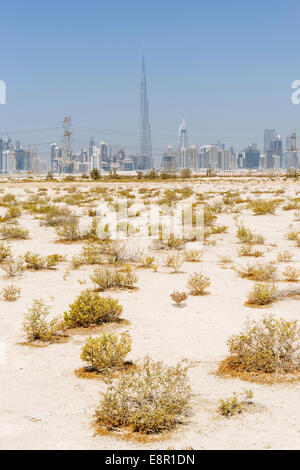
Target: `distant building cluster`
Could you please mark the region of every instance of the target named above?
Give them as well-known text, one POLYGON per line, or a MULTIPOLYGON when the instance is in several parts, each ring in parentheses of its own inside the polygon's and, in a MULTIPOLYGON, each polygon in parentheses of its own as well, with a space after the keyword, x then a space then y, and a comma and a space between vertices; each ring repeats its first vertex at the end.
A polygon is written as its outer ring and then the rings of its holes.
POLYGON ((185 120, 183 120, 179 128, 178 142, 176 147, 169 145, 166 152, 163 154, 161 166, 164 170, 172 170, 188 168, 195 171, 211 168, 216 170, 231 171, 242 169, 265 170, 277 170, 291 168, 299 168, 299 162, 297 154, 296 134, 295 132, 287 137, 285 150, 283 150, 283 143, 279 134, 273 129, 266 129, 264 132, 264 139, 262 151, 258 149, 256 144, 249 145, 240 152, 235 152, 233 148, 226 149, 224 144, 220 143, 205 145, 188 145, 188 135, 185 120))
POLYGON ((14 142, 8 137, 4 138, 0 138, 0 174, 11 175, 9 174, 24 173, 35 173, 37 174, 45 172, 47 169, 46 162, 38 157, 36 149, 24 148, 19 141, 14 142))
MULTIPOLYGON (((152 149, 151 133, 144 54, 143 52, 142 63, 142 73, 140 91, 140 111, 139 142, 137 150, 133 153, 127 154, 125 146, 111 144, 105 140, 96 143, 94 137, 91 137, 86 147, 76 152, 72 150, 72 143, 71 116, 65 117, 62 122, 63 130, 61 144, 51 143, 51 171, 55 174, 64 174, 68 173, 87 174, 95 168, 100 172, 121 171, 147 171, 159 166, 164 171, 179 171, 187 168, 195 172, 211 169, 219 171, 236 171, 241 169, 256 170, 278 170, 291 168, 299 169, 296 132, 291 133, 286 140, 285 149, 281 137, 275 129, 265 129, 262 148, 260 150, 255 142, 241 150, 235 151, 233 147, 227 148, 222 142, 193 145, 189 143, 186 122, 184 118, 179 126, 177 143, 173 145, 168 145, 166 150, 156 154, 156 164, 154 164, 152 149)), ((10 174, 26 172, 39 173, 46 171, 46 162, 38 157, 36 150, 30 148, 24 149, 18 141, 14 145, 10 138, 0 139, 0 173, 5 174, 10 174)))

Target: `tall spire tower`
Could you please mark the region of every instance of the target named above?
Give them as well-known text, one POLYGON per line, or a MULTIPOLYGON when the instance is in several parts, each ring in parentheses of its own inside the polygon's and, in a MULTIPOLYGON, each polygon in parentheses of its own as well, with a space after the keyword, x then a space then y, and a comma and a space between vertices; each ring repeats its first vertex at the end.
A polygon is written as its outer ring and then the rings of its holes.
POLYGON ((149 118, 146 77, 145 68, 144 50, 143 48, 142 63, 142 74, 140 96, 140 135, 139 158, 139 164, 138 162, 139 169, 147 170, 152 168, 153 166, 152 151, 151 136, 149 118))

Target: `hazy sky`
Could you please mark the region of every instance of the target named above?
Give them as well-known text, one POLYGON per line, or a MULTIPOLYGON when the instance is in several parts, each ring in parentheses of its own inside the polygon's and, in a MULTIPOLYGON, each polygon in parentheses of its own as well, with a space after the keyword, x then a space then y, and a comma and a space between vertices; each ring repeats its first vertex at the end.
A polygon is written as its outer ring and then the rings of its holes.
POLYGON ((60 141, 60 120, 66 115, 72 115, 74 132, 74 147, 86 146, 92 132, 97 142, 104 139, 134 148, 138 140, 139 100, 142 43, 145 42, 146 69, 154 154, 160 153, 165 146, 176 142, 178 127, 183 116, 186 118, 190 143, 213 143, 218 139, 238 148, 255 141, 260 145, 264 127, 276 128, 284 138, 294 128, 300 128, 300 107, 291 103, 291 82, 300 78, 299 46, 300 42, 300 0, 210 0, 174 0, 56 1, 22 1, 1 2, 0 50, 1 54, 0 80, 5 80, 7 87, 7 105, 0 105, 0 135, 9 132, 14 140, 18 138, 26 144, 46 144, 38 147, 43 156, 49 154, 49 141, 60 141))

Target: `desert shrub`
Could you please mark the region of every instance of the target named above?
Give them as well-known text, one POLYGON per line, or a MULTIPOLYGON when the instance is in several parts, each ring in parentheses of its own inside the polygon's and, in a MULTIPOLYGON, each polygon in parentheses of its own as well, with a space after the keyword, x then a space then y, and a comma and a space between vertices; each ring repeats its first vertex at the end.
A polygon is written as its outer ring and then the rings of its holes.
POLYGON ((13 205, 8 208, 8 209, 5 216, 6 216, 7 219, 14 219, 20 217, 22 213, 20 206, 16 205, 13 205))
POLYGON ((26 268, 35 270, 52 269, 60 262, 64 260, 64 257, 58 254, 54 254, 44 257, 36 253, 33 253, 29 251, 27 251, 24 256, 24 259, 26 264, 26 268))
POLYGON ((9 286, 3 288, 0 293, 4 301, 13 302, 17 300, 20 296, 21 292, 20 288, 17 287, 13 285, 9 285, 9 286))
POLYGON ((219 405, 218 412, 225 417, 229 417, 242 412, 246 404, 253 404, 254 392, 251 390, 245 390, 239 393, 234 393, 231 397, 224 399, 219 399, 219 405))
POLYGON ((24 271, 25 267, 23 259, 20 255, 19 257, 15 258, 12 257, 8 258, 2 263, 2 267, 9 277, 15 277, 19 275, 24 271))
POLYGON ((198 262, 201 260, 202 254, 203 254, 201 250, 185 250, 184 254, 186 263, 187 262, 198 262))
POLYGON ((124 241, 122 240, 110 240, 105 243, 103 243, 102 248, 102 253, 108 256, 110 262, 115 263, 120 262, 125 260, 126 256, 126 245, 124 241))
POLYGON ((209 287, 211 283, 209 278, 203 274, 201 273, 193 273, 195 274, 189 276, 187 286, 188 289, 190 294, 196 296, 201 295, 205 295, 206 293, 206 288, 208 288, 209 287))
POLYGON ((251 244, 249 243, 258 244, 264 244, 264 240, 265 241, 263 236, 252 231, 248 228, 246 228, 243 224, 238 226, 237 233, 237 237, 242 243, 246 243, 251 244))
POLYGON ((279 253, 277 257, 277 260, 280 262, 290 262, 293 258, 294 255, 289 251, 287 250, 284 251, 279 253))
POLYGON ((176 305, 181 306, 182 302, 183 302, 187 299, 188 295, 186 292, 184 292, 174 291, 170 296, 172 300, 173 300, 176 305))
POLYGON ((278 205, 277 201, 270 201, 259 199, 258 199, 254 201, 250 201, 248 207, 252 209, 254 214, 257 215, 274 214, 275 212, 276 206, 278 205))
POLYGON ((293 282, 298 282, 300 273, 299 272, 299 271, 289 266, 287 266, 283 272, 284 278, 285 276, 286 281, 293 282))
POLYGON ((139 260, 140 263, 143 268, 147 268, 153 266, 153 262, 155 261, 155 258, 151 256, 143 255, 139 260))
POLYGON ((244 245, 246 246, 242 246, 238 251, 238 255, 242 257, 260 257, 264 256, 264 252, 259 250, 253 250, 253 247, 250 245, 244 245))
POLYGON ((66 218, 62 225, 57 228, 57 234, 64 240, 72 241, 76 241, 82 239, 82 234, 79 227, 79 222, 78 217, 74 216, 71 216, 66 218))
POLYGON ((130 266, 125 266, 122 270, 114 268, 106 267, 96 268, 90 278, 98 287, 101 290, 106 290, 112 288, 132 288, 138 279, 134 272, 130 266))
POLYGON ((226 233, 228 229, 228 226, 224 225, 219 225, 221 226, 211 226, 210 229, 210 234, 214 235, 215 234, 226 233))
POLYGON ((226 267, 225 266, 230 264, 231 262, 232 264, 232 258, 228 256, 224 256, 226 255, 222 256, 219 256, 219 261, 222 267, 226 267))
POLYGON ((246 278, 248 279, 257 281, 262 282, 273 280, 275 277, 277 270, 276 265, 275 267, 273 263, 270 263, 266 264, 248 265, 245 267, 241 267, 238 271, 242 278, 246 278))
POLYGON ((11 252, 11 248, 8 246, 2 243, 0 243, 0 263, 1 263, 6 260, 6 259, 11 257, 12 253, 11 252))
POLYGON ((98 423, 110 429, 120 427, 128 428, 134 431, 148 434, 161 432, 173 428, 180 419, 186 414, 189 409, 191 391, 187 375, 187 366, 180 362, 174 367, 166 367, 160 362, 156 362, 147 356, 138 369, 132 374, 123 375, 116 383, 111 384, 103 394, 99 407, 96 411, 95 416, 98 423))
POLYGON ((161 238, 160 242, 161 240, 162 247, 170 249, 178 250, 182 249, 185 245, 185 240, 181 238, 177 238, 172 234, 167 238, 161 238))
POLYGON ((292 231, 288 233, 287 236, 286 236, 289 241, 293 241, 297 240, 299 236, 298 232, 292 231))
POLYGON ((277 319, 272 315, 265 315, 260 321, 247 321, 241 333, 234 335, 228 340, 228 344, 230 353, 230 364, 233 369, 243 370, 250 372, 261 372, 265 373, 280 372, 287 373, 299 368, 300 332, 297 320, 288 321, 281 318, 277 319))
POLYGON ((60 319, 56 317, 49 322, 46 319, 50 311, 48 307, 43 300, 39 300, 35 299, 32 306, 24 316, 23 329, 25 332, 28 341, 33 341, 38 340, 46 342, 51 341, 56 334, 62 327, 62 323, 60 319))
POLYGON ((271 284, 256 283, 253 288, 250 292, 248 296, 248 304, 253 305, 267 305, 273 302, 276 298, 276 293, 277 293, 275 285, 271 284))
POLYGON ((50 208, 51 208, 46 214, 42 222, 44 225, 56 227, 63 225, 65 223, 66 219, 72 216, 70 209, 66 207, 57 206, 55 205, 51 205, 50 208))
POLYGON ((82 265, 92 265, 101 264, 105 261, 102 254, 100 246, 97 244, 90 244, 88 245, 83 247, 80 254, 79 255, 72 258, 72 263, 74 267, 76 267, 82 265))
POLYGON ((110 369, 120 367, 123 365, 125 357, 131 350, 132 339, 128 332, 124 332, 119 336, 107 333, 98 338, 89 337, 82 349, 81 356, 82 361, 87 363, 90 368, 99 372, 104 372, 110 369))
POLYGON ((123 310, 123 308, 119 303, 119 301, 101 296, 97 293, 88 289, 83 291, 69 307, 68 311, 64 315, 64 319, 65 323, 68 328, 79 327, 87 327, 93 324, 99 324, 118 321, 123 310))
POLYGON ((29 237, 29 231, 26 229, 14 224, 7 224, 0 227, 0 234, 3 238, 8 240, 13 239, 28 239, 29 237))
POLYGON ((185 256, 180 253, 178 253, 171 255, 167 256, 166 261, 166 265, 172 269, 174 273, 177 273, 179 271, 183 264, 185 260, 185 256))

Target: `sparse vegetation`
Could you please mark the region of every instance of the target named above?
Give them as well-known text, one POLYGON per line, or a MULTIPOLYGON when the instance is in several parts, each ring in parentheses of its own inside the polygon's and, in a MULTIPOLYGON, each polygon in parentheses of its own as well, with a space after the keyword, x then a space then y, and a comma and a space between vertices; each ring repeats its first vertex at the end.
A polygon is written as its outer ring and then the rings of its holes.
POLYGON ((21 293, 21 289, 13 285, 10 285, 1 289, 0 294, 3 299, 4 300, 8 302, 14 302, 20 297, 21 293))
POLYGON ((100 337, 97 338, 89 337, 82 349, 81 356, 82 361, 87 363, 90 368, 98 372, 105 372, 115 368, 121 367, 123 364, 126 356, 131 350, 132 339, 128 332, 124 332, 118 336, 108 333, 104 334, 100 337))
POLYGON ((187 298, 188 296, 189 295, 185 292, 174 291, 170 296, 171 298, 177 306, 181 306, 183 301, 184 302, 187 298))
POLYGON ((129 289, 133 288, 138 279, 135 273, 130 266, 126 266, 121 269, 106 267, 96 268, 90 278, 96 285, 98 289, 102 291, 113 288, 122 288, 129 289))
POLYGON ((204 295, 207 293, 206 290, 210 285, 211 283, 209 277, 206 276, 202 273, 195 273, 189 277, 188 280, 187 287, 189 291, 190 294, 194 296, 204 295))
POLYGON ((85 289, 69 307, 68 311, 64 315, 64 319, 65 323, 68 328, 81 327, 87 327, 91 325, 98 325, 104 323, 119 321, 123 308, 119 303, 119 301, 111 298, 102 297, 96 292, 91 291, 90 289, 85 289))
POLYGON ((43 300, 35 299, 32 306, 24 316, 23 328, 26 335, 28 341, 34 341, 38 340, 44 342, 51 342, 58 332, 62 330, 62 321, 57 317, 48 322, 46 319, 50 312, 49 306, 47 306, 43 300))
POLYGON ((231 397, 224 399, 219 399, 219 405, 218 412, 222 415, 226 417, 233 416, 237 414, 242 413, 246 406, 247 405, 253 404, 254 392, 251 390, 245 390, 239 393, 234 393, 231 397))
POLYGON ((140 365, 137 371, 132 374, 123 375, 116 383, 112 383, 102 395, 100 405, 95 414, 96 421, 100 425, 109 429, 118 428, 126 428, 135 432, 150 434, 157 433, 171 429, 182 419, 189 409, 190 401, 190 386, 187 375, 187 366, 181 362, 175 367, 168 367, 147 357, 140 365))

